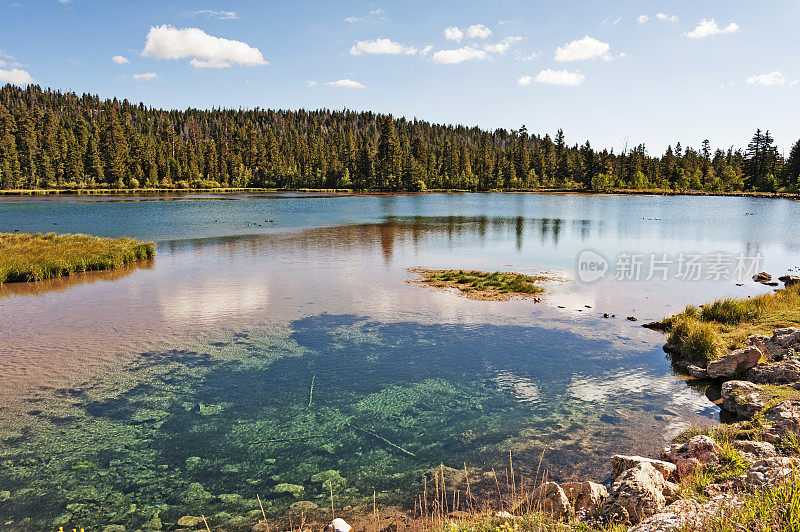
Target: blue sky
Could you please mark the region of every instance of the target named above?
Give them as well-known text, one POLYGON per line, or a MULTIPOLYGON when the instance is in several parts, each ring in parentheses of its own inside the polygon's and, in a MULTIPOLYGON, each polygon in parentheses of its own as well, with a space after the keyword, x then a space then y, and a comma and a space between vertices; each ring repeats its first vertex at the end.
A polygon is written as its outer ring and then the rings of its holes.
POLYGON ((562 127, 570 143, 589 141, 596 147, 620 148, 644 142, 653 154, 678 141, 696 147, 707 137, 715 147, 744 146, 757 127, 770 130, 784 151, 800 137, 800 39, 800 0, 749 2, 630 2, 497 0, 491 2, 445 1, 202 1, 0 0, 0 82, 24 83, 32 80, 42 86, 121 98, 163 108, 346 108, 390 113, 432 121, 488 128, 525 126, 532 132, 552 134, 562 127))

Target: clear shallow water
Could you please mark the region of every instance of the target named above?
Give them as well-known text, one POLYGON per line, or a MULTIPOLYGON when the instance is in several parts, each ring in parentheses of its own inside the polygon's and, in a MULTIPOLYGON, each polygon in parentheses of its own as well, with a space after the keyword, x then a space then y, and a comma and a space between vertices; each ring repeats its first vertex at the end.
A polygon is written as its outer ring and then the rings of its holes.
POLYGON ((0 503, 0 522, 11 528, 40 529, 42 521, 69 517, 69 525, 121 522, 133 529, 158 513, 165 524, 193 511, 246 514, 258 493, 276 515, 301 499, 327 506, 325 480, 333 482, 342 506, 372 498, 373 489, 384 502, 394 502, 416 492, 423 471, 440 463, 486 470, 506 462, 510 450, 521 473, 533 476, 541 453, 552 478, 605 477, 610 452, 652 454, 679 428, 716 419, 719 412, 700 390, 691 388, 672 373, 660 349, 662 337, 622 318, 654 319, 710 298, 758 293, 764 286, 721 281, 574 281, 577 256, 587 247, 611 259, 619 253, 761 252, 762 268, 777 275, 799 264, 800 206, 793 202, 742 198, 689 198, 480 194, 365 197, 279 196, 134 201, 99 198, 20 198, 0 201, 0 230, 79 232, 157 240, 157 260, 135 268, 33 285, 8 285, 0 288, 0 490, 11 490, 13 497, 0 503), (481 302, 407 283, 411 266, 550 271, 573 280, 551 285, 541 305, 528 300, 481 302), (297 497, 281 491, 283 483, 304 487, 297 497))

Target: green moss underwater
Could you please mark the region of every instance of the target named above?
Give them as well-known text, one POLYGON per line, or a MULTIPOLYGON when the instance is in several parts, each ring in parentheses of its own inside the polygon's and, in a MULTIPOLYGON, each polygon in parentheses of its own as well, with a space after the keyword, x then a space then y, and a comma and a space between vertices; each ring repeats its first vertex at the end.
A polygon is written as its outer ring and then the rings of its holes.
MULTIPOLYGON (((465 463, 482 468, 501 467, 511 450, 534 470, 543 448, 572 450, 545 459, 554 474, 579 464, 582 471, 601 460, 611 444, 631 437, 607 410, 632 410, 624 397, 608 400, 603 409, 570 396, 568 384, 577 367, 564 363, 563 352, 580 352, 579 364, 597 374, 618 367, 621 360, 609 358, 610 343, 564 332, 517 326, 472 326, 376 323, 360 317, 322 314, 293 322, 289 328, 252 331, 194 348, 142 354, 137 363, 108 378, 97 378, 69 389, 41 389, 14 430, 0 435, 0 526, 5 530, 39 530, 51 527, 95 527, 118 523, 130 529, 170 529, 183 515, 210 515, 212 525, 232 525, 260 514, 257 494, 270 515, 329 506, 331 489, 338 508, 372 504, 373 492, 380 503, 403 503, 419 492, 422 472, 441 463, 459 468, 465 463)), ((664 398, 656 393, 647 397, 641 411, 652 411, 664 398)))

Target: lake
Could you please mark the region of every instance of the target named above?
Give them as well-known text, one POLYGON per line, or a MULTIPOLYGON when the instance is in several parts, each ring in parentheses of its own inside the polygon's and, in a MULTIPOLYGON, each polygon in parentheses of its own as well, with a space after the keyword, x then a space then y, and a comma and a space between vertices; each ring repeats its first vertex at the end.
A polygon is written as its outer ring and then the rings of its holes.
POLYGON ((552 479, 608 478, 610 453, 653 455, 683 428, 720 419, 713 392, 675 374, 662 350, 663 336, 640 325, 717 297, 754 295, 772 289, 749 280, 753 268, 779 275, 800 265, 800 203, 759 198, 509 194, 337 195, 289 193, 158 197, 65 197, 0 198, 0 232, 74 232, 157 241, 156 260, 112 272, 90 273, 34 284, 0 286, 0 523, 5 530, 26 530, 122 523, 132 530, 158 518, 165 526, 190 513, 245 515, 258 507, 257 494, 271 515, 282 515, 300 500, 328 507, 332 488, 337 507, 372 508, 372 503, 406 505, 420 492, 423 472, 440 465, 481 473, 506 468, 511 454, 517 474, 532 478, 540 466, 552 479), (547 283, 541 304, 529 299, 478 301, 411 283, 415 266, 547 273, 562 280, 547 283))

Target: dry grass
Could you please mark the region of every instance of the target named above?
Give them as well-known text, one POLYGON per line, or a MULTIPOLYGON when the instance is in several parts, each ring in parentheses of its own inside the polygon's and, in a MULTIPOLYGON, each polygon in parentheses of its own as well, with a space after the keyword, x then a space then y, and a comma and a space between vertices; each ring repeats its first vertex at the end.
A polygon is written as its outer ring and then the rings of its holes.
POLYGON ((29 234, 19 233, 0 233, 0 283, 37 281, 69 275, 74 272, 114 269, 135 261, 149 259, 154 256, 154 244, 129 238, 110 239, 83 235, 29 234))

